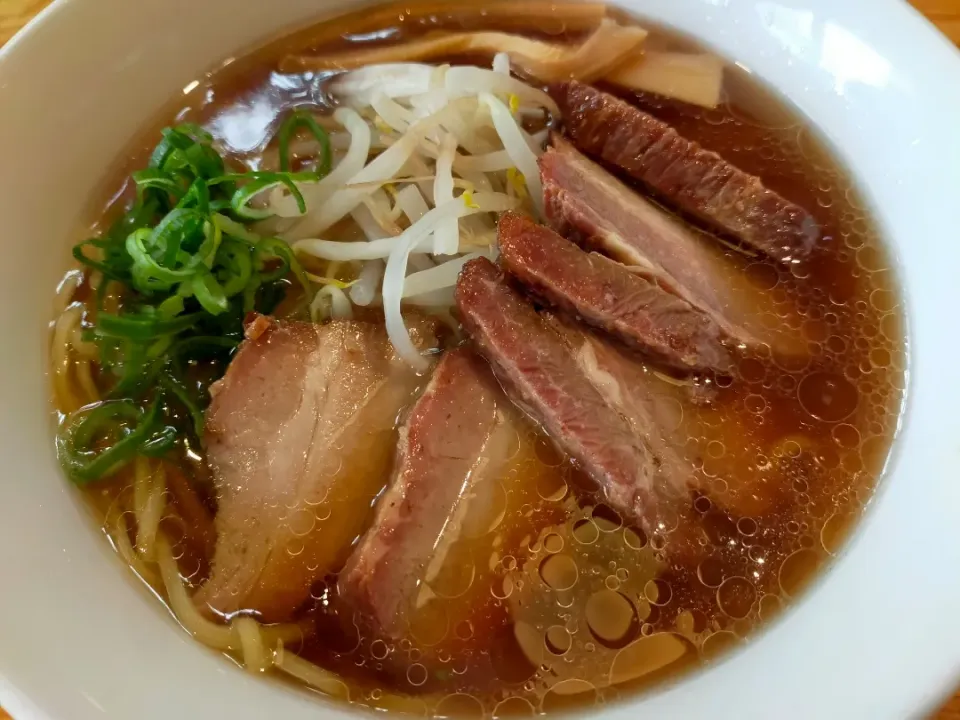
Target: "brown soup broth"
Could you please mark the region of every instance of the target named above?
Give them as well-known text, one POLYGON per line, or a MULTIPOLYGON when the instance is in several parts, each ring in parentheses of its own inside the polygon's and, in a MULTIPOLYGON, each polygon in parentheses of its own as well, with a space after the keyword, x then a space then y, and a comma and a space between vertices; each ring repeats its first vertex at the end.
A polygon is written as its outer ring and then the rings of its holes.
MULTIPOLYGON (((854 187, 809 126, 737 67, 727 68, 727 101, 716 110, 704 110, 649 96, 632 96, 633 101, 810 211, 821 224, 823 239, 811 258, 788 267, 727 249, 749 292, 765 294, 764 322, 787 329, 804 352, 797 358, 767 352, 743 356, 732 379, 702 379, 696 387, 677 387, 665 376, 665 392, 699 398, 677 406, 677 423, 687 437, 684 451, 697 462, 690 503, 660 537, 646 538, 592 496, 586 481, 531 424, 517 439, 517 459, 502 479, 502 505, 473 536, 457 545, 432 586, 435 593, 406 639, 398 643, 379 638, 338 601, 335 576, 317 585, 305 614, 319 629, 298 653, 346 678, 353 703, 442 715, 481 713, 514 714, 608 701, 702 663, 742 643, 793 599, 838 549, 871 498, 897 428, 905 390, 905 333, 892 263, 854 187)), ((249 163, 264 152, 283 112, 294 106, 329 107, 321 76, 278 73, 278 61, 289 52, 331 52, 366 44, 397 42, 435 29, 503 29, 540 37, 578 39, 586 29, 519 15, 491 20, 477 8, 452 9, 440 3, 412 3, 357 13, 282 38, 199 79, 137 144, 123 173, 142 164, 159 128, 182 119, 205 124, 235 160, 249 163)), ((118 494, 130 489, 121 481, 87 493, 101 521, 118 494)), ((210 558, 183 556, 180 569, 195 586, 202 582, 210 558)), ((209 487, 201 455, 194 449, 181 465, 203 487, 209 487)), ((656 30, 648 42, 665 47, 690 48, 690 41, 656 30)), ((110 189, 115 201, 100 217, 109 217, 127 196, 115 178, 110 189)))

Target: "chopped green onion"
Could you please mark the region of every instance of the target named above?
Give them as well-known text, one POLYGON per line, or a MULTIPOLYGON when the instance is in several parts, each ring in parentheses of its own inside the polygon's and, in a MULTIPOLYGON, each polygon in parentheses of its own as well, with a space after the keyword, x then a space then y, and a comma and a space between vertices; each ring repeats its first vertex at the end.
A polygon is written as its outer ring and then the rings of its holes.
POLYGON ((198 439, 202 439, 205 425, 203 411, 195 399, 191 397, 190 393, 174 375, 168 372, 162 375, 160 378, 161 385, 179 400, 182 405, 186 408, 191 418, 194 433, 198 439))
POLYGON ((301 126, 312 132, 321 144, 318 172, 256 172, 228 172, 210 134, 198 126, 186 123, 165 130, 146 167, 131 174, 136 193, 127 211, 105 233, 75 245, 73 255, 82 264, 104 275, 96 290, 97 304, 93 327, 84 329, 84 336, 99 345, 99 370, 107 400, 68 417, 57 441, 61 459, 73 481, 83 484, 107 477, 138 455, 162 456, 175 446, 183 416, 172 413, 165 401, 174 401, 188 410, 190 428, 202 442, 204 411, 210 384, 221 376, 242 337, 244 315, 251 311, 270 313, 288 289, 290 273, 309 290, 309 280, 289 246, 280 239, 258 235, 248 224, 271 213, 250 205, 257 195, 282 184, 295 197, 301 213, 308 208, 296 183, 316 182, 330 170, 329 139, 314 119, 299 111, 286 121, 279 141, 286 153, 291 135, 301 126), (106 312, 103 304, 110 281, 119 285, 121 311, 106 312))
POLYGON ((212 221, 221 228, 222 232, 230 236, 243 241, 251 245, 255 245, 261 241, 261 237, 249 230, 239 222, 235 221, 220 213, 215 213, 212 218, 212 221))
POLYGON ((285 186, 294 198, 301 214, 307 213, 305 199, 295 182, 316 182, 320 179, 315 173, 265 172, 256 172, 225 175, 210 181, 211 185, 230 182, 247 181, 244 185, 236 190, 231 199, 231 207, 238 217, 249 220, 258 220, 273 216, 270 210, 249 207, 249 202, 258 195, 280 185, 285 186))
POLYGON ((192 283, 192 288, 197 299, 205 310, 212 315, 218 315, 227 310, 228 306, 228 300, 223 288, 210 271, 194 276, 192 283))
POLYGON ((217 253, 222 241, 222 230, 218 224, 210 220, 206 220, 203 228, 204 240, 197 253, 197 257, 202 264, 208 268, 212 268, 216 259, 217 253))
POLYGON ((232 297, 243 291, 247 286, 253 272, 253 263, 251 257, 250 249, 241 243, 233 240, 229 240, 222 245, 219 257, 223 270, 218 274, 223 284, 223 291, 227 297, 232 297))
POLYGON ((239 338, 216 336, 194 336, 178 342, 172 347, 169 354, 172 370, 178 378, 186 374, 184 362, 189 359, 194 360, 233 352, 239 344, 239 338))
POLYGON ((294 133, 301 128, 307 129, 316 139, 321 147, 321 153, 316 172, 319 180, 330 173, 332 164, 332 152, 329 134, 319 125, 311 114, 302 110, 295 110, 283 123, 278 133, 278 146, 280 170, 284 172, 290 172, 290 162, 289 143, 294 133))
POLYGON ((197 178, 191 185, 188 191, 182 197, 178 203, 177 208, 194 207, 205 216, 209 214, 211 201, 210 192, 210 188, 205 180, 197 178))
POLYGON ((172 319, 164 319, 154 314, 139 314, 114 315, 107 313, 100 313, 97 319, 95 332, 99 335, 145 341, 153 340, 163 335, 176 335, 194 326, 203 317, 203 313, 194 313, 177 317, 172 319))
POLYGON ((142 201, 145 197, 148 190, 157 190, 166 195, 171 196, 179 202, 185 193, 181 183, 169 174, 154 168, 148 168, 132 174, 132 178, 136 185, 138 199, 142 201))
POLYGON ((160 403, 156 399, 145 413, 130 400, 106 401, 91 409, 79 411, 70 421, 65 431, 58 438, 58 448, 61 460, 71 478, 78 484, 85 484, 111 475, 128 463, 140 452, 162 455, 171 449, 176 440, 176 430, 162 425, 160 403), (96 444, 105 444, 104 449, 97 449, 96 444))
POLYGON ((212 146, 212 137, 197 126, 190 124, 182 124, 175 128, 167 128, 162 131, 163 139, 151 156, 149 167, 170 172, 177 172, 189 169, 195 177, 213 178, 223 174, 224 164, 220 156, 212 146))

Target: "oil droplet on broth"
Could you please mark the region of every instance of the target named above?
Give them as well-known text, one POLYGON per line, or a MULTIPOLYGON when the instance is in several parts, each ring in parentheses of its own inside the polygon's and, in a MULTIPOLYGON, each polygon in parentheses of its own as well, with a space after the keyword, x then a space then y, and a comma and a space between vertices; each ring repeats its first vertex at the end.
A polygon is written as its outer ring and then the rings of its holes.
POLYGON ((811 440, 804 435, 794 434, 782 438, 772 446, 770 453, 773 457, 794 459, 799 458, 804 450, 808 450, 811 446, 811 440))
POLYGON ((623 543, 632 550, 643 550, 647 545, 647 537, 645 533, 638 528, 623 528, 623 543))
POLYGON ((694 663, 697 659, 696 649, 691 642, 677 634, 664 632, 654 634, 640 638, 618 652, 612 663, 609 676, 610 684, 619 685, 638 681, 665 670, 675 670, 685 663, 694 663))
POLYGON ((464 717, 475 718, 484 716, 484 707, 480 700, 472 695, 465 693, 453 693, 441 699, 434 709, 434 715, 441 717, 464 717))
POLYGON ((545 635, 545 645, 548 651, 554 655, 561 656, 565 654, 571 649, 573 640, 570 632, 563 626, 555 625, 548 628, 545 635))
POLYGON ((407 667, 406 677, 409 683, 415 687, 422 686, 428 678, 428 673, 424 665, 418 663, 414 663, 407 667))
POLYGON ((534 707, 527 699, 520 697, 514 696, 499 702, 494 708, 491 716, 496 720, 500 718, 517 717, 532 717, 537 712, 534 707))
POLYGON ((724 579, 724 570, 722 562, 718 557, 712 556, 708 556, 699 563, 697 570, 698 577, 701 583, 707 587, 716 588, 720 586, 724 579))
POLYGON ((768 623, 780 613, 782 609, 782 602, 777 595, 767 594, 760 598, 759 609, 759 615, 761 622, 768 623))
POLYGON ((644 587, 644 598, 653 605, 662 606, 668 605, 672 597, 672 589, 669 583, 662 579, 652 579, 647 582, 644 587))
POLYGON ((891 312, 899 306, 899 299, 896 294, 892 290, 884 288, 878 288, 871 293, 870 298, 870 303, 873 308, 881 312, 886 313, 891 312))
POLYGON ((593 508, 592 515, 593 520, 600 532, 609 533, 617 531, 622 527, 623 523, 621 516, 615 510, 604 504, 600 504, 593 508))
POLYGON ((738 367, 738 374, 743 381, 749 384, 756 384, 763 380, 767 372, 767 367, 759 360, 749 356, 740 360, 738 367))
POLYGON ((561 554, 547 556, 539 565, 539 574, 546 585, 552 589, 559 591, 568 590, 576 584, 578 577, 578 570, 576 562, 569 556, 561 554))
POLYGON ((571 678, 556 682, 542 698, 540 710, 544 713, 549 713, 561 711, 572 706, 571 697, 576 695, 576 705, 593 704, 597 699, 597 688, 591 683, 585 680, 577 678, 571 678))
POLYGON ((597 541, 600 535, 600 531, 596 523, 591 519, 577 521, 573 528, 573 535, 577 542, 583 545, 591 545, 597 541))
POLYGON ((653 612, 653 609, 649 601, 644 598, 639 598, 636 605, 636 609, 637 615, 640 621, 645 621, 649 619, 653 612))
POLYGON ((377 660, 382 660, 386 658, 389 652, 389 648, 383 640, 377 638, 370 646, 369 652, 372 657, 377 660))
POLYGON ((814 372, 807 375, 801 380, 797 391, 799 401, 805 411, 815 418, 828 422, 838 422, 847 418, 856 410, 859 399, 857 388, 848 380, 840 375, 824 372, 814 372))
POLYGON ((539 473, 537 480, 537 492, 542 499, 549 502, 561 502, 567 494, 568 486, 564 474, 559 469, 554 471, 539 473))
POLYGON ((726 450, 725 446, 722 442, 715 440, 708 442, 706 449, 708 456, 713 459, 718 459, 724 457, 726 450))
POLYGON ((776 269, 771 265, 767 263, 751 263, 743 269, 744 274, 747 280, 759 290, 767 291, 771 291, 779 284, 780 280, 776 269))
POLYGON ((753 584, 743 577, 733 577, 724 581, 717 590, 717 604, 724 613, 735 620, 744 618, 750 613, 757 596, 757 592, 753 584))
POLYGON ((633 604, 622 594, 613 590, 602 590, 592 594, 588 599, 584 611, 587 624, 593 636, 607 648, 622 648, 639 634, 639 621, 633 604))
POLYGON ((757 522, 751 518, 747 517, 743 517, 738 520, 736 526, 739 533, 746 537, 751 537, 756 534, 758 527, 757 522))
POLYGON ((541 435, 537 437, 534 443, 534 452, 536 457, 545 467, 558 468, 564 463, 564 458, 549 439, 541 435))
POLYGON ((459 640, 468 640, 473 637, 473 623, 468 620, 461 620, 454 629, 454 632, 459 640))
POLYGON ((317 518, 314 512, 301 508, 294 511, 289 519, 288 524, 291 533, 296 537, 301 538, 310 534, 313 530, 317 522, 317 518))
POLYGON ((712 634, 703 641, 701 652, 703 657, 708 660, 712 660, 724 655, 741 642, 740 638, 735 633, 724 630, 712 634))
POLYGON ((564 548, 564 540, 558 533, 549 533, 543 540, 543 548, 547 553, 554 554, 558 553, 564 548))
POLYGON ((491 585, 491 594, 499 600, 504 600, 510 597, 515 588, 515 582, 511 574, 507 574, 500 578, 495 578, 491 585))
POLYGON ((837 511, 830 516, 824 524, 820 536, 821 543, 825 551, 831 554, 837 554, 852 529, 857 517, 855 513, 847 511, 837 511))
POLYGON ((880 324, 880 331, 886 339, 892 342, 899 342, 903 335, 902 320, 899 314, 895 313, 890 313, 881 317, 880 324))
POLYGON ((781 566, 779 573, 779 583, 782 591, 789 596, 797 596, 809 582, 820 563, 820 558, 814 550, 804 549, 795 552, 786 558, 781 566))
POLYGON ((851 424, 843 423, 835 426, 832 430, 831 434, 835 442, 842 448, 849 449, 856 448, 861 443, 861 436, 859 430, 851 424))

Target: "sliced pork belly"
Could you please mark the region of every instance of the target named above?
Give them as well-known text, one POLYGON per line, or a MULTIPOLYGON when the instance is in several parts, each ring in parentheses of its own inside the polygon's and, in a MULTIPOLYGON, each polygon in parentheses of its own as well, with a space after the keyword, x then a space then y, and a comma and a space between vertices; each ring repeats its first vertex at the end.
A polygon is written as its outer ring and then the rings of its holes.
POLYGON ((670 125, 607 93, 576 81, 551 87, 551 94, 560 106, 568 133, 579 148, 639 180, 657 196, 715 230, 733 237, 773 258, 787 260, 806 256, 819 237, 819 225, 807 211, 764 186, 760 179, 733 166, 718 155, 679 135, 670 125))
POLYGON ((379 634, 398 639, 407 635, 413 613, 433 596, 429 584, 444 561, 448 550, 459 538, 468 514, 481 518, 498 488, 498 472, 509 459, 508 445, 517 439, 517 427, 503 407, 505 397, 485 362, 467 348, 447 352, 439 362, 429 384, 413 408, 400 431, 394 475, 384 495, 378 500, 374 521, 351 556, 339 578, 340 596, 371 619, 379 634))
MULTIPOLYGON (((394 352, 383 328, 363 322, 335 322, 325 325, 297 322, 280 322, 260 316, 247 326, 247 337, 224 376, 211 390, 213 398, 206 417, 206 446, 218 493, 217 542, 210 576, 194 598, 200 608, 228 615, 240 610, 254 610, 265 622, 285 621, 308 597, 311 585, 327 573, 339 569, 353 541, 369 519, 371 503, 386 481, 397 416, 422 381, 394 352)), ((414 334, 421 345, 433 342, 431 326, 414 323, 414 334)))
POLYGON ((770 294, 750 284, 737 261, 725 256, 721 249, 705 241, 682 223, 639 195, 559 136, 554 136, 552 147, 541 157, 540 164, 548 219, 556 230, 586 246, 600 251, 634 270, 656 280, 657 284, 706 313, 730 336, 743 346, 750 347, 765 343, 784 355, 806 353, 806 346, 799 342, 796 334, 772 328, 760 319, 765 316, 775 319, 778 315, 770 294))
POLYGON ((585 253, 574 244, 527 217, 516 213, 504 213, 499 222, 500 262, 507 272, 550 303, 576 314, 587 322, 612 334, 656 360, 681 370, 706 370, 727 371, 730 366, 730 357, 722 342, 726 335, 712 318, 683 299, 664 290, 655 281, 632 272, 624 266, 597 253, 585 253))
POLYGON ((665 499, 683 487, 686 479, 673 462, 659 455, 642 418, 626 418, 593 383, 607 383, 607 377, 587 374, 562 337, 519 295, 509 287, 496 267, 484 258, 468 262, 461 274, 455 294, 465 330, 491 364, 509 396, 539 422, 558 447, 579 463, 615 508, 650 531, 656 527, 665 499))

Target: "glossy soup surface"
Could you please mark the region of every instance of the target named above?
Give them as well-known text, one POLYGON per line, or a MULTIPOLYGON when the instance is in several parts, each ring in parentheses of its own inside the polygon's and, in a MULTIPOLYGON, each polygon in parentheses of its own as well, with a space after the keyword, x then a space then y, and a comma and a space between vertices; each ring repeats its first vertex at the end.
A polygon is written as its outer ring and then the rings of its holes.
MULTIPOLYGON (((788 266, 727 250, 750 292, 762 291, 764 323, 785 328, 809 354, 795 362, 760 354, 741 359, 732 378, 698 380, 699 403, 676 402, 676 423, 687 439, 683 451, 697 462, 696 493, 664 537, 650 540, 593 497, 586 481, 530 422, 514 442, 495 502, 478 513, 430 583, 431 596, 400 643, 379 638, 338 601, 335 575, 316 585, 304 614, 318 629, 298 650, 299 655, 342 676, 351 703, 430 714, 521 714, 567 706, 606 703, 708 661, 745 642, 790 603, 837 551, 869 501, 896 432, 905 386, 905 340, 894 271, 856 190, 819 141, 817 132, 795 117, 785 105, 732 66, 727 69, 725 105, 708 111, 646 96, 633 96, 638 104, 810 211, 821 224, 823 239, 809 260, 788 266)), ((498 27, 537 36, 579 36, 583 33, 525 17, 487 21, 476 6, 453 11, 415 3, 320 24, 229 62, 188 86, 111 177, 108 194, 113 200, 96 222, 102 225, 130 196, 122 178, 144 162, 144 152, 156 142, 156 129, 183 119, 205 124, 232 159, 257 167, 284 111, 296 106, 328 106, 321 76, 284 74, 276 70, 284 54, 309 48, 320 54, 363 43, 391 43, 434 29, 498 27)), ((179 571, 196 587, 209 571, 209 559, 190 545, 191 530, 174 506, 165 522, 181 546, 179 571)), ((98 521, 110 530, 120 498, 132 494, 130 472, 83 492, 98 521)), ((215 502, 200 447, 186 447, 172 460, 213 511, 215 502)), ((688 49, 697 45, 657 30, 649 42, 667 48, 688 49)), ((664 376, 664 395, 690 391, 664 376)), ((388 452, 397 438, 383 438, 388 452)))

